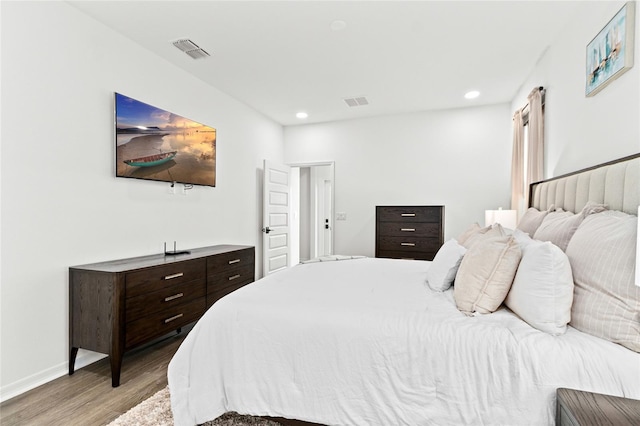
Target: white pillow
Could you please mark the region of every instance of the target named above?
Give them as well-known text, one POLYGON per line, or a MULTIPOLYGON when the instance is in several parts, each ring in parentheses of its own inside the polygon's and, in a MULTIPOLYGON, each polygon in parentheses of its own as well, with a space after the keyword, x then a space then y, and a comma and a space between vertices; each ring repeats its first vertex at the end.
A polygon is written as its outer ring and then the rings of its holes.
POLYGON ((568 257, 560 248, 550 242, 535 241, 527 237, 528 241, 520 235, 519 243, 522 250, 522 257, 511 288, 505 300, 505 305, 533 327, 539 330, 556 336, 565 333, 570 320, 574 286, 572 271, 568 257))
POLYGON ((528 245, 535 241, 538 241, 532 239, 529 234, 519 229, 515 229, 512 234, 511 234, 519 245, 522 251, 528 245))
POLYGON ((427 272, 427 283, 432 290, 441 292, 447 290, 453 282, 462 259, 467 249, 461 245, 454 239, 450 239, 439 249, 427 272))

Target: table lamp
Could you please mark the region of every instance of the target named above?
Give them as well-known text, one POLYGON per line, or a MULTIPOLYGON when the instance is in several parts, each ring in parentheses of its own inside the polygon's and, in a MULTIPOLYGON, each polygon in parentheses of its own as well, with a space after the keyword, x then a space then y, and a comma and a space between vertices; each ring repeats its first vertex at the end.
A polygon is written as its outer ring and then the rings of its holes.
POLYGON ((510 229, 515 229, 517 225, 517 210, 503 210, 501 207, 497 210, 485 210, 485 226, 494 225, 492 224, 499 223, 502 227, 510 229))

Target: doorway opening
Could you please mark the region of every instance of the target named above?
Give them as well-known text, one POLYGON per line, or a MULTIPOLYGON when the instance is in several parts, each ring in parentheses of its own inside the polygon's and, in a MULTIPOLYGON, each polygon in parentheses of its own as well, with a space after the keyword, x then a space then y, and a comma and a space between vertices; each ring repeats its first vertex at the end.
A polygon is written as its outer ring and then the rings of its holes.
POLYGON ((333 254, 334 240, 334 163, 329 161, 324 163, 291 164, 291 264, 292 265, 317 257, 333 254))

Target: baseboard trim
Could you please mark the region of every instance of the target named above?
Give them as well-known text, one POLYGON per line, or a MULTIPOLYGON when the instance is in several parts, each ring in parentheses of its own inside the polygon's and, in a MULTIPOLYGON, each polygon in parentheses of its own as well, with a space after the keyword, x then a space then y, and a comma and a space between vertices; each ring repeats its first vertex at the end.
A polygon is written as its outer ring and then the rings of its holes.
MULTIPOLYGON (((0 388, 0 402, 4 402, 19 395, 51 381, 68 374, 68 360, 66 362, 42 371, 7 385, 0 388)), ((107 355, 90 351, 80 349, 75 364, 76 370, 84 367, 108 356, 107 355)))

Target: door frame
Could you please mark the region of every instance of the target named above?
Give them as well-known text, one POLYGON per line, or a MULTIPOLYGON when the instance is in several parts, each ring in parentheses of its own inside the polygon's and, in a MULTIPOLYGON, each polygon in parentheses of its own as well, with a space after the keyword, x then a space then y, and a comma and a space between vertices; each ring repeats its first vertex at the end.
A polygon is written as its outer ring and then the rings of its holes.
MULTIPOLYGON (((318 162, 284 163, 292 168, 305 168, 307 167, 311 168, 317 166, 331 166, 330 174, 332 183, 332 189, 330 199, 331 200, 330 217, 330 236, 331 243, 330 252, 333 253, 335 245, 335 195, 336 191, 335 174, 335 161, 322 161, 318 162)), ((299 221, 299 202, 297 212, 292 212, 291 217, 299 221)), ((323 220, 317 218, 316 214, 316 221, 312 226, 316 229, 321 225, 317 222, 323 220)), ((299 237, 299 231, 297 236, 295 237, 299 237)), ((298 250, 298 256, 300 251, 298 250)))

